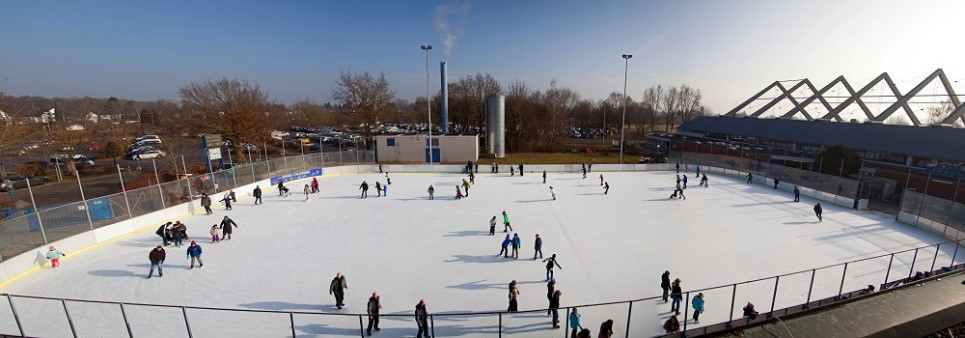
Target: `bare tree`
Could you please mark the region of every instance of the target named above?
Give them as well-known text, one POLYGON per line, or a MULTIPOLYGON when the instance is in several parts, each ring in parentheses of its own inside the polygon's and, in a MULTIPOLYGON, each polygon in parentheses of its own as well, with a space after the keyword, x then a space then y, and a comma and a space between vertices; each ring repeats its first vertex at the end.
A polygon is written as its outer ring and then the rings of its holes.
POLYGON ((665 123, 665 131, 671 132, 674 121, 674 112, 679 106, 679 90, 675 87, 670 87, 666 92, 662 99, 662 107, 665 112, 666 116, 665 123))
POLYGON ((265 137, 272 130, 271 118, 268 113, 273 109, 267 97, 257 85, 251 85, 247 82, 234 79, 223 78, 216 81, 195 82, 183 87, 179 90, 182 102, 182 107, 188 116, 181 119, 189 121, 204 132, 216 132, 221 134, 223 138, 232 139, 232 144, 239 161, 245 161, 245 157, 240 150, 243 143, 254 141, 265 137))
POLYGON ((937 105, 930 106, 927 110, 927 123, 930 125, 940 124, 944 119, 948 117, 951 112, 955 110, 956 107, 954 105, 950 100, 944 100, 941 104, 937 105))
POLYGON ((679 121, 681 124, 689 121, 702 113, 703 109, 702 100, 702 96, 699 90, 694 89, 686 85, 682 85, 679 90, 679 94, 678 103, 680 108, 679 111, 679 121))
POLYGON ((363 133, 365 140, 366 147, 370 147, 371 128, 391 107, 396 92, 391 89, 388 81, 383 73, 376 77, 366 71, 358 75, 343 71, 335 82, 336 86, 332 90, 332 98, 348 111, 361 120, 364 127, 363 133))
MULTIPOLYGON (((490 95, 496 94, 500 94, 502 91, 500 84, 491 74, 485 73, 476 73, 478 74, 464 76, 449 84, 449 89, 450 121, 466 132, 473 131, 482 131, 485 120, 485 98, 490 95)), ((433 107, 439 107, 438 103, 434 102, 433 107)))
POLYGON ((648 117, 650 128, 650 132, 655 132, 656 117, 660 109, 660 105, 664 95, 664 89, 662 85, 658 85, 647 88, 644 92, 642 102, 645 109, 649 112, 648 117))

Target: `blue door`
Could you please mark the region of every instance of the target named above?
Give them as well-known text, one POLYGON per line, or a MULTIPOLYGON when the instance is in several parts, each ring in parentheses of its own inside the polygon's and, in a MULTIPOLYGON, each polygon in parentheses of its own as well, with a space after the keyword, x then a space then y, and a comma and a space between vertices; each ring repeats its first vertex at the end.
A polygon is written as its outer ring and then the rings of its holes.
POLYGON ((88 201, 88 205, 89 211, 92 221, 97 221, 109 219, 113 218, 114 214, 112 208, 110 199, 106 197, 101 197, 103 198, 92 199, 88 201))
POLYGON ((440 149, 436 148, 431 150, 432 159, 430 161, 430 157, 429 155, 430 149, 426 148, 426 154, 425 159, 426 157, 426 162, 440 162, 441 154, 441 153, 440 149))

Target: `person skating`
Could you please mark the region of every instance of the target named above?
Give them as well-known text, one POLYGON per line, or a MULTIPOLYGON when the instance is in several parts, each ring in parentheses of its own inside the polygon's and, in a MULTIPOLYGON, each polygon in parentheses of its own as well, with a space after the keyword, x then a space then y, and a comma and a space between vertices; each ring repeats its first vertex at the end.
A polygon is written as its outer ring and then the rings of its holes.
POLYGON ((363 181, 359 188, 362 192, 360 198, 360 199, 364 199, 367 198, 368 183, 365 181, 363 181))
POLYGON ((552 298, 555 291, 556 281, 554 280, 550 280, 547 284, 547 298, 550 304, 547 309, 547 315, 551 315, 552 313, 552 298))
POLYGON ((58 250, 53 246, 49 246, 49 249, 45 256, 47 260, 51 261, 51 267, 54 268, 59 267, 60 264, 59 261, 61 257, 65 256, 67 255, 58 250))
POLYGON ((507 229, 509 230, 513 230, 510 221, 508 214, 504 211, 502 212, 504 227, 504 232, 508 232, 507 229))
POLYGON ((600 329, 598 336, 598 338, 608 338, 612 337, 613 333, 613 328, 614 322, 612 319, 608 319, 608 320, 602 323, 600 329))
POLYGON ((211 241, 212 243, 216 243, 220 241, 218 229, 218 224, 214 224, 211 228, 209 232, 211 236, 211 241))
POLYGON ((570 312, 569 319, 569 323, 571 330, 572 328, 571 338, 576 338, 579 331, 583 329, 581 322, 581 316, 578 312, 578 307, 573 307, 570 312))
POLYGON ((160 226, 155 233, 162 238, 162 244, 165 246, 169 245, 168 239, 166 235, 166 231, 168 227, 172 225, 172 222, 167 222, 167 223, 160 226))
POLYGON ((823 209, 820 203, 817 203, 814 207, 813 209, 816 215, 819 220, 819 222, 823 222, 822 215, 823 209))
POLYGON ((586 179, 587 173, 585 166, 584 167, 583 169, 582 167, 582 179, 586 179))
POLYGON ((213 213, 212 209, 211 208, 212 201, 210 197, 205 193, 203 193, 200 202, 202 206, 205 210, 207 215, 209 215, 213 213))
POLYGON ((662 300, 666 303, 668 300, 669 293, 671 289, 670 273, 669 271, 665 271, 661 276, 661 285, 660 285, 663 291, 662 298, 662 300))
POLYGON ((330 284, 330 295, 334 295, 336 302, 336 307, 341 310, 344 305, 343 301, 344 299, 344 290, 348 288, 346 279, 344 275, 339 271, 330 284))
POLYGON ((683 297, 682 292, 681 285, 680 287, 681 281, 679 278, 676 278, 672 284, 671 289, 671 312, 679 313, 679 307, 683 297))
POLYGON ((679 332, 680 328, 680 323, 678 319, 676 314, 674 314, 664 323, 663 327, 667 334, 668 333, 674 333, 679 332))
POLYGON ((510 167, 511 177, 514 176, 515 176, 515 169, 511 164, 510 167))
POLYGON ((701 177, 700 174, 700 169, 699 165, 695 167, 696 177, 696 178, 700 178, 701 177))
POLYGON ((556 290, 550 298, 550 308, 552 312, 552 320, 553 328, 556 329, 560 328, 559 321, 559 313, 561 290, 556 290))
POLYGON ((587 169, 588 173, 592 173, 592 163, 588 163, 590 164, 587 164, 587 169))
POLYGON ((609 187, 608 182, 605 182, 604 185, 604 189, 605 189, 604 193, 605 195, 608 194, 609 187))
POLYGON ((255 205, 263 204, 262 199, 262 191, 259 186, 256 186, 252 193, 252 194, 255 199, 255 205))
POLYGON ((229 190, 228 195, 233 203, 236 203, 237 201, 236 195, 234 191, 233 190, 229 190))
POLYGON ((459 200, 460 199, 464 196, 463 195, 462 193, 459 185, 455 185, 456 193, 455 199, 459 200))
POLYGON ((780 182, 781 181, 777 178, 774 178, 773 181, 774 181, 774 185, 773 189, 777 189, 780 182))
POLYGON ((543 184, 547 183, 546 182, 546 179, 547 175, 545 169, 542 174, 543 184))
POLYGON ((490 222, 489 234, 493 237, 495 233, 495 229, 497 221, 497 216, 494 215, 491 219, 490 222))
POLYGON ((543 262, 546 263, 546 281, 554 280, 554 266, 562 270, 562 268, 558 263, 556 257, 558 256, 554 253, 550 258, 544 259, 543 262))
POLYGON ((226 203, 225 204, 226 211, 227 210, 232 210, 231 202, 232 203, 231 197, 229 193, 225 193, 222 200, 219 201, 226 203))
POLYGON ((289 190, 288 188, 284 186, 284 182, 283 180, 279 180, 277 187, 279 195, 279 197, 287 197, 289 194, 289 190))
POLYGON ((518 166, 518 168, 521 178, 524 174, 524 167, 521 163, 518 166))
POLYGON ((678 161, 676 164, 676 172, 679 173, 680 171, 680 164, 678 161))
POLYGON ((702 176, 700 184, 701 185, 705 187, 709 187, 708 182, 708 178, 706 173, 702 176))
POLYGON ((516 280, 512 280, 509 286, 509 296, 508 294, 509 302, 509 306, 507 311, 514 312, 518 311, 518 297, 520 293, 518 289, 516 280))
POLYGON ((232 228, 232 224, 236 228, 238 227, 236 223, 231 219, 227 216, 225 216, 219 226, 222 230, 223 234, 221 239, 227 240, 231 240, 231 235, 233 231, 232 228))
POLYGON ((383 173, 382 164, 380 163, 378 163, 378 168, 380 173, 383 173))
POLYGON ((512 242, 512 240, 508 234, 507 234, 504 240, 502 241, 501 246, 501 250, 499 254, 497 254, 497 257, 504 254, 504 258, 509 258, 509 247, 512 242))
POLYGON ((159 277, 163 277, 163 272, 162 267, 164 262, 166 258, 166 253, 162 246, 158 245, 149 254, 149 260, 151 264, 150 272, 147 278, 151 278, 156 267, 157 268, 159 277))
POLYGON ((494 161, 491 166, 491 174, 494 174, 496 169, 495 170, 496 166, 496 164, 494 161))
POLYGON ((375 186, 375 187, 377 194, 377 198, 380 197, 381 197, 382 187, 379 181, 376 181, 375 186))
POLYGON ((537 234, 536 233, 536 237, 534 241, 535 245, 534 257, 533 259, 535 260, 539 258, 543 258, 542 250, 541 249, 543 242, 542 238, 537 234))
POLYGON ((793 190, 794 198, 794 202, 800 202, 800 191, 798 186, 796 184, 793 190))
POLYGON ((495 163, 494 161, 494 169, 495 169, 494 173, 497 174, 499 173, 499 167, 498 163, 495 163))
POLYGON ((549 188, 551 194, 552 200, 556 200, 556 196, 554 188, 551 185, 549 188))
POLYGON ((464 178, 462 181, 462 185, 465 191, 465 197, 469 197, 469 193, 470 185, 464 178))
POLYGON ((682 181, 683 185, 683 189, 686 189, 687 187, 688 179, 687 175, 683 175, 683 179, 682 181))
POLYGON ((671 198, 684 199, 686 199, 683 189, 679 188, 676 188, 674 192, 671 196, 671 198))
POLYGON ((514 233, 511 246, 512 246, 512 255, 514 259, 518 259, 518 253, 519 249, 521 246, 521 240, 518 235, 514 233))
POLYGON ((388 197, 388 182, 387 184, 382 186, 382 197, 388 197))
POLYGON ((473 172, 471 170, 468 175, 470 184, 474 184, 475 183, 474 180, 475 176, 473 172))
POLYGON ((430 185, 427 190, 428 196, 429 196, 429 200, 433 200, 434 198, 434 187, 431 185, 430 185))
POLYGON ((699 323, 699 316, 704 310, 704 295, 702 292, 692 299, 692 304, 694 311, 693 317, 695 325, 699 323))
POLYGON ((415 317, 418 329, 417 333, 416 338, 424 337, 425 338, 430 338, 430 328, 427 320, 428 316, 425 299, 421 299, 419 303, 415 306, 415 317))
POLYGON ((318 193, 319 191, 319 185, 318 181, 316 177, 313 177, 311 183, 311 192, 314 193, 318 193))
POLYGON ((749 184, 752 183, 753 175, 753 174, 749 172, 746 177, 747 177, 747 182, 745 182, 749 184))
POLYGON ((379 324, 379 313, 381 308, 380 301, 380 297, 378 292, 373 292, 372 296, 369 299, 367 305, 368 322, 367 333, 368 336, 371 336, 373 327, 374 326, 375 331, 380 331, 379 324))
POLYGON ((676 186, 678 189, 682 187, 682 183, 681 185, 682 180, 680 175, 678 173, 676 176, 676 186))
POLYGON ((599 177, 600 179, 600 185, 603 186, 604 184, 604 179, 602 174, 601 173, 599 177))
POLYGON ((172 227, 172 231, 173 243, 175 247, 181 247, 182 245, 183 233, 181 229, 182 223, 178 220, 172 227))
POLYGON ((200 266, 198 267, 203 267, 203 262, 201 258, 202 254, 202 250, 201 246, 196 243, 196 241, 192 241, 187 249, 186 254, 186 259, 190 258, 190 265, 189 269, 193 269, 196 260, 200 266))
POLYGON ((385 177, 387 181, 386 185, 391 185, 391 179, 388 172, 386 172, 385 175, 385 177))
POLYGON ((308 201, 309 197, 309 195, 311 192, 312 191, 310 186, 309 184, 305 184, 303 188, 303 192, 305 197, 304 201, 308 201))

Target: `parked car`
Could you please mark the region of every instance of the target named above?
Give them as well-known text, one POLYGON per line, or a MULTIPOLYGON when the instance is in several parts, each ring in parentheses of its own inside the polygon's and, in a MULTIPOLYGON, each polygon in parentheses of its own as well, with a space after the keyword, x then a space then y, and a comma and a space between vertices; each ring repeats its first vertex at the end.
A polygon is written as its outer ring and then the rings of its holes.
POLYGON ((135 153, 131 155, 131 159, 135 160, 148 159, 162 157, 166 155, 163 151, 155 149, 148 149, 143 151, 135 153))
MULTIPOLYGON (((78 166, 92 166, 96 163, 85 155, 81 154, 75 154, 73 157, 73 162, 78 166)), ((48 161, 51 166, 64 166, 67 162, 67 155, 63 154, 60 154, 49 157, 48 161)))

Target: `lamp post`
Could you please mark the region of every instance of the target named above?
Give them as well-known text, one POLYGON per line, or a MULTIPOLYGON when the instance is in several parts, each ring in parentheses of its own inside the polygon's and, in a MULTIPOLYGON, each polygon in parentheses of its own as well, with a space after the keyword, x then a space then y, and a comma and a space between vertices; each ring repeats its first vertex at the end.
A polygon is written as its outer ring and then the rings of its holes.
POLYGON ((622 165, 624 162, 623 153, 624 155, 624 147, 625 119, 627 102, 626 91, 627 85, 628 63, 629 59, 633 56, 629 54, 623 54, 622 57, 625 61, 625 76, 623 96, 623 104, 621 124, 621 131, 620 154, 620 161, 622 165))
POLYGON ((430 166, 431 168, 433 164, 432 151, 432 137, 431 110, 431 98, 430 93, 429 70, 428 66, 429 62, 429 52, 433 47, 430 45, 421 45, 420 48, 425 51, 426 57, 425 70, 426 68, 426 80, 427 102, 428 128, 428 136, 427 155, 429 159, 430 166))

